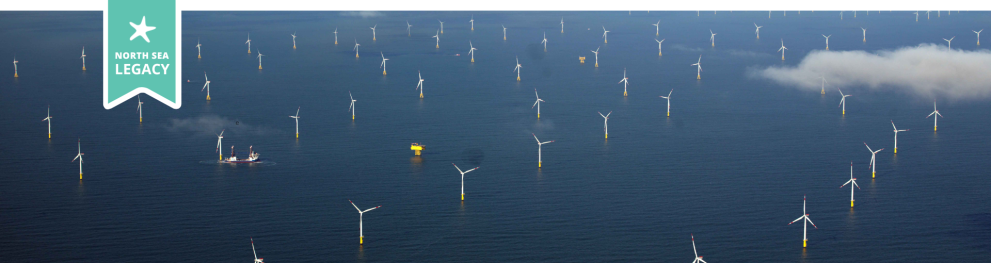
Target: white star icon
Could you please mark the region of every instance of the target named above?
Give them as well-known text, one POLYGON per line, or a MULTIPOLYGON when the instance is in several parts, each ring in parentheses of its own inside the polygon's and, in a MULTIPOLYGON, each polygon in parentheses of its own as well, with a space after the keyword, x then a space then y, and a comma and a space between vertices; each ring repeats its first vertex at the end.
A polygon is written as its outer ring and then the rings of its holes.
POLYGON ((134 34, 130 37, 130 40, 132 40, 139 36, 143 37, 146 42, 150 43, 150 40, 148 39, 147 32, 156 29, 156 27, 152 27, 148 26, 145 25, 145 18, 143 15, 140 25, 134 24, 133 22, 129 22, 132 27, 136 30, 134 34))

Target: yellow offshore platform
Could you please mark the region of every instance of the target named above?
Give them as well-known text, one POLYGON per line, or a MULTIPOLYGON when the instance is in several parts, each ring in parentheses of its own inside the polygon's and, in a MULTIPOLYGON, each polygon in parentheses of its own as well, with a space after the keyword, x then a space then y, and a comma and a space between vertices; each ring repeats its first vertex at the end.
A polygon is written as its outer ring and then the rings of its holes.
POLYGON ((421 151, 424 150, 425 146, 418 143, 412 143, 410 149, 414 151, 415 151, 415 156, 419 156, 421 155, 421 151))

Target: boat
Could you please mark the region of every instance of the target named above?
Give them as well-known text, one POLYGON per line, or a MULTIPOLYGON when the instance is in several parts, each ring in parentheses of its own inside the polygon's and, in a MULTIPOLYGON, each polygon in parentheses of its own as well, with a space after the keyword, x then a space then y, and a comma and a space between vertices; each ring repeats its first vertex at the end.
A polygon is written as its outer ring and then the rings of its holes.
POLYGON ((256 152, 254 152, 252 148, 254 146, 249 146, 248 157, 243 159, 239 159, 234 151, 234 146, 232 146, 231 154, 229 158, 221 160, 220 163, 256 163, 261 162, 259 158, 260 154, 256 152))

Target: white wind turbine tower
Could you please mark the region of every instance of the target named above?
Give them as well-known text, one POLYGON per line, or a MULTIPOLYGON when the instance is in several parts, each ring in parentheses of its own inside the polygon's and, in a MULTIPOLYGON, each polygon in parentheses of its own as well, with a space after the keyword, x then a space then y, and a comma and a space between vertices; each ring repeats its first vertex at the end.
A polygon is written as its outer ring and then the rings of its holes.
POLYGON ((897 138, 898 132, 908 131, 911 129, 902 130, 898 130, 895 126, 892 119, 892 121, 891 122, 894 129, 895 136, 894 137, 894 153, 897 154, 897 138))
POLYGON ((383 75, 386 75, 386 61, 390 60, 384 57, 384 53, 380 52, 380 53, 382 57, 382 61, 380 65, 381 68, 383 68, 383 75))
POLYGON ((408 36, 411 36, 411 27, 412 25, 408 23, 408 20, 406 21, 407 25, 407 30, 408 36))
POLYGON ((817 230, 817 228, 811 220, 810 221, 809 215, 806 211, 805 198, 803 195, 803 216, 802 216, 788 224, 789 225, 799 221, 799 220, 803 220, 803 248, 807 247, 807 225, 812 224, 817 230))
POLYGON ((821 94, 823 95, 825 94, 824 90, 824 86, 826 82, 826 80, 823 75, 822 77, 821 75, 822 81, 821 94))
POLYGON ((671 94, 673 93, 673 89, 669 92, 668 96, 658 96, 667 100, 667 117, 670 117, 670 102, 671 94))
POLYGON ((861 27, 861 28, 863 32, 863 42, 866 42, 866 28, 861 27))
POLYGON ((470 21, 469 21, 471 24, 471 28, 472 32, 474 30, 473 25, 474 23, 473 14, 470 21))
POLYGON ((714 48, 714 38, 716 34, 711 31, 711 28, 710 30, 710 35, 711 33, 710 40, 711 44, 714 48))
POLYGON ((376 30, 377 24, 372 27, 369 28, 372 30, 373 34, 373 41, 374 41, 378 40, 376 38, 376 30))
POLYGON ((698 66, 697 76, 697 80, 700 80, 701 66, 700 59, 701 61, 701 54, 698 61, 698 62, 694 64, 689 65, 692 66, 698 66))
POLYGON ((935 115, 937 116, 934 116, 934 133, 937 129, 937 121, 938 117, 943 117, 936 108, 936 103, 934 99, 934 111, 925 118, 935 115))
POLYGON ((845 115, 845 98, 848 97, 853 96, 851 95, 847 95, 843 94, 841 90, 838 88, 839 93, 841 94, 841 98, 840 105, 837 106, 842 106, 842 114, 845 115))
MULTIPOLYGON (((205 81, 205 85, 201 88, 201 92, 204 90, 206 90, 208 94, 207 95, 206 100, 211 100, 210 93, 210 89, 209 91, 211 81, 209 81, 206 73, 204 72, 205 81)), ((261 69, 261 61, 260 57, 262 56, 260 52, 258 52, 259 54, 259 69, 261 69)))
POLYGON ((597 56, 599 52, 600 47, 597 47, 597 49, 593 51, 590 52, 593 52, 595 55, 595 67, 598 67, 597 56))
MULTIPOLYGON (((248 54, 253 53, 249 50, 251 49, 250 45, 251 41, 250 37, 250 33, 248 33, 248 37, 246 42, 244 43, 248 45, 248 48, 247 52, 248 54)), ((336 28, 335 30, 335 45, 336 43, 336 28)))
POLYGON ((300 118, 299 115, 299 109, 301 108, 298 108, 295 116, 289 116, 289 117, 294 119, 295 120, 296 128, 296 138, 298 139, 298 120, 300 118))
POLYGON ((915 21, 918 22, 918 18, 919 14, 917 10, 915 13, 914 11, 914 13, 916 17, 915 16, 915 21))
POLYGON ((139 113, 139 123, 143 122, 143 103, 140 99, 140 94, 137 95, 139 104, 136 111, 139 113))
POLYGON ((82 62, 83 63, 82 70, 84 71, 86 70, 85 57, 86 59, 85 51, 85 47, 83 47, 81 56, 82 62))
POLYGON ((544 50, 546 53, 546 47, 547 41, 546 36, 546 32, 544 32, 543 35, 543 40, 541 42, 544 46, 544 50))
POLYGON ((624 83, 624 97, 628 96, 627 95, 627 91, 628 79, 626 76, 626 70, 624 67, 624 78, 619 81, 618 83, 624 83))
POLYGON ((826 50, 829 50, 829 46, 828 43, 829 45, 828 41, 830 36, 831 38, 831 35, 827 36, 823 34, 822 35, 826 40, 826 50))
POLYGON ((872 171, 872 178, 874 178, 876 174, 876 161, 875 163, 876 157, 876 153, 882 151, 884 148, 874 151, 864 142, 865 145, 872 154, 872 157, 869 165, 872 171))
POLYGON ((335 31, 333 32, 335 37, 335 45, 339 44, 338 43, 338 28, 335 27, 335 31))
POLYGON ((980 33, 984 30, 982 29, 978 31, 973 31, 972 29, 972 31, 977 34, 977 45, 980 45, 980 33))
POLYGON ((759 29, 763 27, 764 26, 758 26, 755 22, 754 24, 756 28, 755 35, 756 33, 757 39, 761 39, 759 37, 759 29))
POLYGON ((660 22, 658 19, 658 22, 654 24, 650 24, 655 26, 655 36, 659 36, 659 26, 660 22))
POLYGON ((506 32, 507 28, 503 25, 502 25, 504 36, 503 38, 505 42, 506 39, 506 32))
POLYGON ((462 171, 459 167, 456 166, 456 164, 452 163, 455 167, 461 174, 461 199, 463 202, 464 198, 464 175, 469 172, 473 171, 479 168, 480 167, 477 167, 470 169, 466 171, 462 171))
POLYGON ((16 59, 16 55, 13 62, 15 70, 15 74, 14 77, 17 78, 18 78, 18 76, 17 65, 19 61, 16 59))
POLYGON ((439 29, 436 34, 434 34, 436 35, 431 37, 434 38, 436 39, 436 48, 440 49, 439 48, 439 29))
POLYGON ((222 149, 222 144, 223 134, 225 130, 222 130, 222 132, 218 134, 216 134, 218 138, 217 144, 216 147, 216 151, 218 154, 218 156, 219 160, 223 160, 222 156, 222 152, 220 152, 220 149, 222 149))
POLYGON ((931 19, 930 18, 930 11, 927 10, 926 12, 927 16, 927 20, 931 19))
POLYGON ((604 43, 608 43, 607 38, 607 33, 611 31, 607 31, 604 27, 603 25, 604 34, 603 32, 604 43))
POLYGON ((351 100, 351 102, 349 108, 349 112, 353 113, 352 114, 352 120, 356 119, 355 118, 355 104, 356 100, 352 98, 354 97, 353 96, 349 90, 349 96, 351 100))
POLYGON ((560 23, 561 27, 561 33, 563 33, 564 25, 564 21, 562 16, 560 23))
POLYGON ((536 100, 534 104, 531 108, 535 107, 533 106, 537 107, 537 112, 538 110, 537 116, 539 120, 540 117, 540 102, 544 102, 543 100, 539 98, 539 94, 537 94, 537 90, 535 88, 535 92, 536 100))
POLYGON ((605 115, 601 114, 601 112, 598 112, 598 114, 604 118, 604 126, 605 138, 608 139, 608 124, 607 124, 609 117, 610 114, 611 116, 611 111, 605 115))
POLYGON ((853 174, 852 162, 851 161, 850 170, 850 180, 839 187, 842 188, 848 184, 852 183, 851 190, 851 198, 850 203, 852 209, 854 206, 854 189, 852 188, 857 187, 855 188, 860 189, 856 182, 856 178, 854 178, 852 174, 853 174))
POLYGON ((952 51, 951 45, 951 41, 956 37, 954 36, 955 37, 951 37, 951 39, 947 39, 943 38, 944 41, 948 42, 948 51, 952 51))
POLYGON ((439 30, 442 35, 443 32, 443 26, 444 22, 443 22, 438 19, 438 20, 440 24, 440 30, 439 30))
POLYGON ((473 59, 474 51, 478 49, 474 48, 470 40, 469 45, 470 43, 470 48, 469 52, 468 52, 471 57, 471 62, 474 63, 474 57, 473 59))
POLYGON ((520 79, 521 65, 518 60, 518 55, 516 58, 516 66, 513 71, 518 73, 517 80, 518 81, 520 81, 520 79))
POLYGON ((541 168, 542 166, 542 145, 554 142, 552 139, 552 141, 540 142, 538 138, 537 138, 534 133, 533 135, 536 141, 537 139, 538 145, 538 168, 541 168))
POLYGON ((422 83, 424 82, 424 79, 422 79, 422 75, 418 70, 418 76, 419 80, 416 89, 420 90, 420 95, 418 96, 422 99, 424 97, 423 94, 423 87, 422 83))
POLYGON ((263 69, 262 68, 262 61, 261 57, 265 56, 260 52, 260 51, 256 49, 256 53, 258 53, 257 57, 259 61, 259 70, 263 69))
POLYGON ((197 46, 198 54, 198 59, 201 59, 201 46, 202 46, 198 37, 196 48, 197 46))
POLYGON ((353 49, 353 51, 356 51, 356 58, 360 57, 359 56, 359 49, 360 45, 356 40, 355 38, 355 45, 353 49))
MULTIPOLYGON (((50 116, 50 107, 49 105, 46 118, 45 118, 41 121, 47 121, 48 123, 48 137, 50 140, 51 136, 51 123, 52 116, 50 116)), ((539 113, 538 114, 538 119, 539 117, 539 113)), ((539 110, 537 111, 539 112, 539 110)))
POLYGON ((783 43, 783 38, 781 41, 781 46, 778 51, 780 51, 782 54, 782 58, 781 56, 782 61, 785 60, 785 56, 784 56, 786 48, 783 43))
POLYGON ((81 153, 81 140, 77 141, 78 152, 74 159, 71 161, 74 162, 77 158, 79 161, 79 170, 80 180, 84 179, 83 178, 82 165, 83 161, 83 157, 84 153, 81 153))
POLYGON ((291 34, 293 41, 293 49, 296 49, 296 40, 295 42, 296 36, 296 32, 295 32, 291 34))
POLYGON ((254 257, 255 257, 254 263, 264 263, 263 258, 259 258, 258 259, 257 254, 255 250, 255 247, 253 243, 253 238, 251 238, 251 243, 254 257))
POLYGON ((659 41, 655 39, 655 40, 658 44, 659 52, 659 56, 662 56, 662 44, 665 39, 659 40, 659 41))
POLYGON ((363 214, 370 211, 381 207, 382 206, 377 206, 369 209, 363 210, 359 209, 350 199, 349 201, 359 212, 359 229, 360 239, 359 244, 363 244, 363 214))
POLYGON ((708 263, 702 259, 702 256, 698 256, 694 241, 694 237, 692 233, 692 237, 693 251, 695 254, 695 258, 693 262, 691 263, 700 263, 698 262, 704 263, 708 263))

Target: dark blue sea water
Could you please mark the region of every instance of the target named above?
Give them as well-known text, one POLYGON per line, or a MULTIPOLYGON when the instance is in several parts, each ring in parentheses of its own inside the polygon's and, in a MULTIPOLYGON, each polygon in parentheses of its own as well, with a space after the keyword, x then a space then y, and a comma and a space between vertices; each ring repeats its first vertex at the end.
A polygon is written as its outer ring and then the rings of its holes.
POLYGON ((799 63, 806 54, 823 47, 822 33, 831 33, 830 50, 886 50, 958 36, 955 49, 977 50, 970 31, 991 21, 986 12, 961 12, 916 22, 910 12, 848 13, 806 11, 783 13, 749 12, 634 12, 394 12, 372 13, 310 12, 183 12, 183 107, 176 111, 144 96, 144 123, 139 123, 134 99, 108 111, 102 108, 101 14, 92 12, 0 12, 0 56, 19 59, 19 78, 13 78, 13 65, 0 63, 0 256, 14 262, 247 262, 252 259, 249 237, 254 239, 258 254, 269 262, 329 262, 684 261, 693 259, 690 234, 707 262, 920 262, 985 261, 991 253, 991 204, 987 202, 991 108, 986 98, 959 100, 937 99, 942 115, 938 133, 932 131, 932 98, 893 89, 848 88, 847 115, 841 115, 835 90, 824 95, 753 77, 752 70, 799 63), (225 128, 224 156, 232 144, 243 153, 250 145, 270 163, 263 165, 216 165, 216 134, 225 128), (819 229, 809 228, 809 248, 802 249, 802 226, 786 224, 801 215, 802 196, 808 196, 807 212, 819 229), (849 188, 837 188, 848 180, 850 161, 860 185, 855 209, 849 208, 849 188), (383 206, 364 215, 365 245, 358 246, 358 214, 348 200, 363 208, 383 206), (877 155, 877 177, 871 180, 865 143, 884 150, 877 155), (894 155, 890 120, 911 131, 899 134, 899 154, 894 155), (481 167, 465 176, 465 202, 460 201, 460 175, 451 163, 463 168, 481 167), (253 46, 265 54, 263 71, 244 43, 250 31, 253 46), (653 24, 660 18, 665 55, 658 57, 653 24), (77 179, 76 139, 85 154, 83 181, 77 179), (537 169, 537 145, 531 133, 550 143, 543 146, 543 168, 537 169), (781 38, 787 38, 788 60, 782 62, 775 52, 781 38), (610 112, 610 137, 604 140, 600 112, 610 112), (674 88, 671 118, 666 118, 663 96, 674 88), (536 88, 544 100, 539 121, 532 106, 536 88), (422 157, 414 157, 408 146, 415 141, 428 146, 422 157), (211 102, 201 90, 204 72, 211 76, 211 102), (432 37, 441 19, 446 22, 438 50, 432 37), (45 110, 51 104, 52 139, 46 138, 45 110), (695 60, 703 54, 702 81, 693 78, 695 60), (88 71, 80 72, 80 47, 87 46, 88 71), (423 73, 425 99, 417 98, 417 70, 423 73), (292 115, 300 107, 300 136, 295 139, 292 115), (620 80, 626 67, 630 94, 623 98, 620 80), (356 98, 356 120, 350 120, 348 91, 356 98), (388 76, 380 73, 380 52, 388 58, 388 76), (860 27, 885 28, 869 32, 867 43, 862 42, 860 27), (478 49, 474 64, 467 55, 469 40, 478 49), (521 81, 515 81, 515 56, 522 65, 521 81), (761 40, 755 40, 752 23, 762 24, 761 40), (601 25, 610 30, 608 44, 602 43, 601 25), (598 69, 590 50, 601 46, 598 69), (708 29, 718 33, 715 47, 710 46, 708 29), (196 39, 202 43, 203 59, 196 59, 196 39), (361 44, 359 59, 352 50, 355 40, 361 44), (377 25, 377 40, 373 42, 369 27, 377 25), (297 49, 292 49, 292 32, 297 32, 297 49), (547 52, 539 43, 547 32, 547 52), (509 29, 503 42, 501 24, 509 29))

